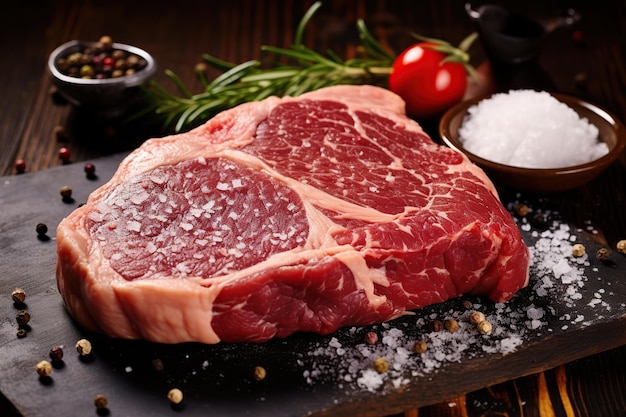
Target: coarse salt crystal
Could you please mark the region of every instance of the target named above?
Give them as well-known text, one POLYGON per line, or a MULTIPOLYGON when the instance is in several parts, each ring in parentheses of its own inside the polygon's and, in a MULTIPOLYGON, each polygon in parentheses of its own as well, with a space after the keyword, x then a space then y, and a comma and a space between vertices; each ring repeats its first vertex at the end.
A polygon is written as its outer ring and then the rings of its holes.
POLYGON ((580 118, 575 111, 546 92, 540 92, 529 90, 512 90, 507 93, 494 94, 491 98, 483 100, 468 109, 468 115, 459 129, 459 138, 467 150, 488 160, 513 166, 531 168, 560 168, 586 163, 599 158, 609 152, 606 143, 598 141, 598 128, 583 118, 580 118))

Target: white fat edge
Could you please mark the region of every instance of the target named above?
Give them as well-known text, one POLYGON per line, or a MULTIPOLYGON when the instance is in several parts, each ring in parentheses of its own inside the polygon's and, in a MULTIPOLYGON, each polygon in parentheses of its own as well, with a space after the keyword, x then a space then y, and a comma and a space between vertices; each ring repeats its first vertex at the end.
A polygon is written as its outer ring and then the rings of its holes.
MULTIPOLYGON (((145 317, 152 321, 156 321, 170 324, 173 330, 186 332, 188 338, 211 344, 221 341, 211 324, 214 313, 213 308, 215 300, 219 294, 221 287, 215 286, 198 287, 197 282, 202 278, 194 277, 186 277, 182 279, 160 278, 127 281, 122 278, 116 280, 111 286, 118 300, 124 300, 119 302, 120 308, 126 313, 125 317, 145 317), (173 297, 177 300, 184 299, 186 308, 182 310, 175 307, 176 301, 171 306, 165 302, 168 297, 173 297), (199 320, 189 317, 184 317, 184 314, 196 314, 200 312, 205 316, 205 320, 199 320), (134 310, 144 310, 146 314, 138 314, 134 310), (148 307, 159 304, 159 310, 148 307), (181 329, 180 323, 187 323, 181 329), (189 328, 193 323, 197 323, 195 327, 189 328), (152 291, 145 291, 148 287, 152 291)), ((157 340, 149 334, 153 327, 146 324, 142 326, 134 322, 131 326, 144 339, 157 340)), ((119 322, 114 322, 112 329, 115 330, 119 322)), ((158 338, 162 341, 163 335, 158 333, 158 338)), ((175 333, 174 338, 178 337, 175 333)))

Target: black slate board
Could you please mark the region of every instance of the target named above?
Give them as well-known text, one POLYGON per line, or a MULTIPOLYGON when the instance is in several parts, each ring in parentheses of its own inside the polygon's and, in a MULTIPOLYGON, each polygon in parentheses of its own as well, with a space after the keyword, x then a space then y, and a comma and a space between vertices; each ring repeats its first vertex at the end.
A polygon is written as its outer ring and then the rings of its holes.
MULTIPOLYGON (((98 179, 86 179, 81 162, 41 172, 0 178, 0 392, 4 397, 2 415, 31 417, 107 415, 142 416, 162 415, 277 416, 385 415, 445 400, 479 388, 546 369, 626 343, 626 257, 614 252, 606 263, 592 257, 599 246, 589 225, 569 232, 592 253, 586 265, 572 265, 579 275, 573 282, 565 283, 548 274, 546 278, 553 286, 539 285, 541 269, 534 268, 530 285, 504 306, 470 297, 433 306, 385 324, 361 328, 348 328, 327 336, 303 334, 258 345, 247 344, 210 346, 198 344, 162 345, 140 341, 115 340, 82 332, 65 312, 55 281, 56 247, 54 237, 57 223, 114 173, 123 155, 117 155, 95 161, 98 179), (38 361, 48 358, 49 348, 61 344, 66 352, 62 365, 55 368, 50 380, 39 379, 33 368, 38 361), (372 358, 387 357, 392 368, 381 377, 381 385, 374 388, 359 384, 358 379, 370 371, 372 358), (482 336, 468 323, 467 316, 475 308, 485 313, 495 326, 491 335, 482 336), (462 327, 458 333, 432 332, 428 326, 432 320, 456 317, 462 327), (18 339, 15 315, 19 309, 27 309, 32 317, 26 338, 18 339), (76 340, 85 337, 91 340, 95 351, 87 360, 81 359, 73 348, 76 340), (171 407, 165 395, 171 387, 179 387, 186 395, 181 407, 171 407), (27 290, 26 305, 13 305, 10 294, 18 286, 27 290), (105 394, 109 400, 108 410, 97 413, 92 401, 96 394, 105 394), (412 342, 424 338, 431 346, 424 356, 411 352, 412 342), (73 188, 73 202, 63 202, 58 190, 66 184, 73 188), (49 225, 48 239, 39 239, 34 230, 39 222, 49 225), (376 346, 363 343, 363 336, 373 330, 381 337, 376 346), (263 366, 267 371, 267 378, 258 382, 251 376, 255 366, 263 366), (502 354, 506 342, 515 344, 514 352, 502 354), (152 362, 158 358, 164 369, 156 370, 152 362), (530 305, 539 316, 528 315, 530 305), (462 302, 472 302, 471 310, 462 302)), ((529 247, 535 245, 540 229, 520 219, 520 227, 529 247)))

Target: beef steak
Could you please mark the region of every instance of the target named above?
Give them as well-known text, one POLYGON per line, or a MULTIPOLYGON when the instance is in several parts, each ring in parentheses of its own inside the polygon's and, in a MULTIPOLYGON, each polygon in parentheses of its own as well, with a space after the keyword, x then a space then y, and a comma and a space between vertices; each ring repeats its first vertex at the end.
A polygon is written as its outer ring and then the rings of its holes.
POLYGON ((302 331, 329 333, 343 326, 369 324, 395 318, 411 310, 469 293, 484 295, 497 302, 508 300, 527 283, 529 256, 518 229, 485 174, 458 152, 435 144, 415 122, 405 117, 403 100, 386 90, 369 86, 341 86, 327 88, 295 98, 271 98, 223 112, 191 132, 147 141, 124 160, 112 179, 90 195, 88 202, 62 221, 57 229, 57 279, 59 290, 70 313, 85 328, 121 338, 142 338, 159 342, 260 342, 302 331))

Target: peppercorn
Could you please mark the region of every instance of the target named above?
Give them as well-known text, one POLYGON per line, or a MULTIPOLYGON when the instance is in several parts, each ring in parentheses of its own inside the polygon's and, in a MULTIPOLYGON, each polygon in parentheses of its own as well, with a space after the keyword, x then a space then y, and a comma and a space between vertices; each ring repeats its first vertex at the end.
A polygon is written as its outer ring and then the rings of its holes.
POLYGON ((114 60, 119 60, 124 59, 126 55, 124 51, 117 49, 119 50, 116 50, 112 51, 111 56, 114 60))
POLYGON ((28 311, 24 310, 19 310, 16 315, 16 319, 18 323, 19 326, 26 326, 29 322, 31 318, 30 314, 28 311))
POLYGON ((161 359, 157 358, 156 358, 152 360, 152 368, 159 372, 163 371, 164 367, 164 365, 161 359))
POLYGON ((443 330, 444 328, 444 324, 439 320, 434 320, 430 322, 428 327, 430 331, 437 332, 439 332, 443 330))
POLYGON ((459 330, 459 325, 457 321, 453 319, 447 319, 449 320, 445 320, 444 325, 445 329, 449 331, 450 333, 454 333, 459 330))
POLYGON ((87 177, 90 178, 94 178, 95 176, 95 165, 92 163, 86 163, 84 167, 84 172, 85 172, 87 177))
POLYGON ((616 247, 617 251, 622 254, 626 254, 626 240, 621 240, 617 242, 616 247))
POLYGON ((67 186, 63 186, 60 190, 60 193, 63 199, 66 200, 70 200, 72 195, 72 191, 71 187, 67 186))
POLYGON ((468 300, 464 300, 462 304, 465 309, 469 309, 473 308, 473 304, 472 302, 468 300))
POLYGON ((64 147, 63 147, 59 149, 58 154, 59 159, 65 163, 70 161, 71 152, 68 148, 64 147))
POLYGON ((368 332, 367 332, 364 337, 365 342, 370 345, 373 345, 377 343, 379 338, 377 333, 372 331, 368 332))
POLYGON ((574 244, 572 248, 572 255, 575 257, 582 257, 586 252, 584 245, 580 244, 574 244))
POLYGON ((414 347, 414 351, 417 353, 421 354, 426 352, 428 347, 426 342, 422 340, 415 342, 414 347))
POLYGON ((481 322, 485 321, 485 317, 483 313, 478 311, 474 311, 470 316, 470 318, 469 319, 472 324, 476 325, 480 323, 481 322))
POLYGON ((129 67, 135 69, 140 62, 140 58, 135 55, 130 55, 126 58, 126 62, 129 67))
POLYGON ((517 215, 521 217, 525 217, 530 212, 530 208, 525 204, 517 204, 515 207, 515 211, 517 215))
POLYGON ((38 223, 36 226, 36 233, 40 236, 46 235, 48 228, 46 224, 42 223, 38 223))
POLYGON ((23 338, 27 336, 27 331, 25 329, 21 328, 17 330, 17 337, 19 338, 23 338))
POLYGON ((173 388, 168 392, 167 397, 171 403, 176 405, 181 403, 183 399, 183 394, 181 390, 177 388, 173 388))
POLYGON ((255 380, 258 381, 265 379, 266 375, 266 369, 260 366, 256 366, 254 369, 253 374, 255 380))
POLYGON ((55 346, 50 349, 49 356, 52 362, 61 362, 63 358, 63 349, 59 346, 55 346))
POLYGON ((24 303, 26 295, 25 291, 21 288, 15 288, 12 293, 12 298, 15 304, 20 304, 24 303))
POLYGON ((386 359, 381 357, 382 358, 378 358, 374 361, 373 366, 374 370, 380 374, 387 372, 389 368, 389 364, 387 360, 386 359))
POLYGON ((603 248, 598 249, 596 253, 596 257, 598 260, 605 261, 609 259, 610 255, 610 251, 606 248, 603 247, 603 248))
POLYGON ((111 37, 107 35, 105 35, 100 37, 99 42, 100 46, 105 50, 109 50, 112 49, 113 45, 113 41, 111 37))
POLYGON ((105 409, 108 405, 108 401, 107 397, 101 394, 97 394, 94 399, 94 403, 95 407, 99 410, 101 410, 105 409))
POLYGON ((86 356, 90 354, 92 350, 92 346, 90 342, 86 339, 81 339, 77 341, 75 346, 78 353, 82 356, 86 356))
POLYGON ((199 62, 201 63, 197 63, 194 67, 194 71, 196 74, 200 73, 204 74, 207 71, 208 67, 204 62, 199 62))
POLYGON ((50 376, 52 372, 52 368, 51 363, 45 360, 43 360, 38 363, 37 364, 35 368, 37 373, 42 377, 45 378, 50 377, 50 376))
POLYGON ((124 72, 120 69, 114 69, 111 75, 112 78, 118 78, 123 76, 124 74, 124 72))
POLYGON ((548 227, 548 216, 545 214, 541 213, 537 213, 531 217, 531 224, 536 228, 540 230, 546 230, 548 227))
POLYGON ((484 320, 477 324, 477 328, 480 333, 483 334, 487 334, 491 332, 492 328, 492 327, 491 323, 485 320, 484 320))
POLYGON ((91 79, 94 75, 94 70, 92 66, 87 64, 84 64, 80 69, 80 74, 82 78, 91 79))
POLYGON ((25 172, 26 168, 26 164, 25 160, 21 159, 17 159, 15 163, 15 169, 17 174, 21 174, 25 172))

